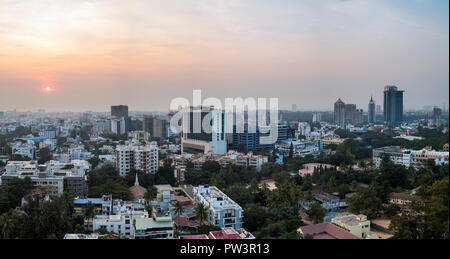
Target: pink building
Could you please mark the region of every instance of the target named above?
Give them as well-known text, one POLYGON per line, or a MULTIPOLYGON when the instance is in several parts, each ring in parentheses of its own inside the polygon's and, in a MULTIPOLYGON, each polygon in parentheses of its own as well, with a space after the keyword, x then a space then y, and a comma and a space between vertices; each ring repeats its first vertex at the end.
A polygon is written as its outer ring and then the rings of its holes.
POLYGON ((300 169, 298 172, 299 175, 303 177, 307 175, 312 175, 314 171, 315 168, 321 168, 319 167, 326 168, 333 168, 334 166, 329 164, 311 163, 307 164, 305 164, 303 165, 303 169, 300 169))
POLYGON ((178 238, 180 239, 255 239, 255 237, 250 233, 244 229, 238 229, 236 230, 232 228, 224 228, 224 229, 217 231, 212 231, 207 235, 198 235, 184 236, 178 238))

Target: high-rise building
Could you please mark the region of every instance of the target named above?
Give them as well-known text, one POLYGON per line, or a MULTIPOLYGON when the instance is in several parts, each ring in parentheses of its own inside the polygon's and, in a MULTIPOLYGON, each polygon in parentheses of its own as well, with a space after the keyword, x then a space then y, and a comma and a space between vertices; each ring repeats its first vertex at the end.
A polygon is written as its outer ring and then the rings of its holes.
POLYGON ((111 106, 111 118, 112 116, 111 125, 111 131, 116 134, 126 134, 129 132, 131 120, 128 116, 128 106, 124 105, 118 105, 116 106, 111 106))
POLYGON ((296 104, 292 104, 292 110, 294 113, 297 109, 297 105, 296 104))
POLYGON ((382 114, 382 110, 381 105, 376 105, 376 114, 382 114))
POLYGON ((395 86, 386 86, 384 92, 384 121, 390 124, 400 124, 403 120, 403 95, 404 91, 399 89, 395 86))
POLYGON ((212 108, 196 107, 188 107, 184 112, 182 121, 183 125, 182 148, 182 152, 193 153, 202 153, 206 154, 210 153, 217 154, 225 154, 227 151, 227 144, 225 130, 225 116, 222 110, 212 108), (210 123, 204 123, 204 120, 209 120, 210 123))
POLYGON ((158 147, 155 145, 138 146, 136 145, 121 145, 116 147, 116 167, 118 168, 120 176, 123 176, 131 172, 132 169, 134 169, 145 172, 145 173, 154 174, 158 171, 158 147))
POLYGON ((433 118, 435 122, 438 122, 441 118, 442 114, 442 110, 438 107, 434 107, 433 110, 433 118))
POLYGON ((319 112, 315 112, 314 111, 313 116, 312 122, 321 122, 322 120, 322 114, 319 112))
POLYGON ((340 98, 335 102, 334 107, 334 123, 340 126, 340 127, 344 127, 345 125, 345 104, 340 98))
POLYGON ((375 102, 373 101, 373 97, 371 97, 368 107, 368 123, 370 124, 374 124, 376 123, 376 119, 375 102))
POLYGON ((143 130, 149 133, 150 133, 151 137, 160 139, 163 138, 167 138, 167 132, 168 134, 167 126, 167 122, 165 119, 159 118, 149 115, 144 115, 143 124, 143 130))
POLYGON ((361 124, 364 122, 363 111, 362 109, 357 109, 356 104, 345 104, 339 97, 338 101, 335 102, 334 107, 334 122, 341 127, 343 127, 348 124, 361 124))
POLYGON ((127 126, 127 121, 128 117, 122 117, 118 118, 115 118, 111 119, 111 132, 119 135, 126 134, 128 133, 127 126))
POLYGON ((111 106, 111 116, 114 117, 120 118, 123 117, 128 117, 128 106, 124 105, 118 105, 116 106, 111 106))

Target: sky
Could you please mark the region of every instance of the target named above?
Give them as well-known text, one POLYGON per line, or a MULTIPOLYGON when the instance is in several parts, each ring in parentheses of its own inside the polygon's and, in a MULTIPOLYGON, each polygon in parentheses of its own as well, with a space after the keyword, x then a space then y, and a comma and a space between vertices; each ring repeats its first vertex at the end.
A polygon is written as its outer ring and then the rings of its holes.
POLYGON ((190 0, 26 0, 0 0, 0 110, 34 111, 38 109, 49 111, 109 111, 110 105, 121 104, 128 105, 130 110, 149 111, 167 111, 172 99, 179 97, 192 99, 192 90, 200 89, 204 98, 254 97, 279 98, 280 109, 289 109, 295 103, 298 110, 332 110, 334 102, 339 98, 366 110, 371 94, 377 104, 381 104, 384 85, 396 85, 405 92, 405 109, 420 108, 426 105, 449 105, 449 0, 190 0))

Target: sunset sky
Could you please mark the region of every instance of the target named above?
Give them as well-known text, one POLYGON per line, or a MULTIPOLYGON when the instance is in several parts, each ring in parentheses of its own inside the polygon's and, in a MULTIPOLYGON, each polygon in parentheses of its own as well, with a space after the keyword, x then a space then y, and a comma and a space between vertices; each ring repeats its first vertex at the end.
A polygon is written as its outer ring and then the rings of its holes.
POLYGON ((449 0, 213 0, 119 0, 0 0, 0 111, 15 109, 20 111, 43 109, 50 111, 108 111, 111 104, 126 104, 132 110, 150 111, 154 110, 167 111, 171 100, 176 97, 192 98, 192 89, 202 89, 205 97, 279 97, 280 108, 289 108, 295 103, 299 110, 330 110, 339 96, 344 102, 355 103, 365 110, 372 93, 377 104, 382 104, 382 92, 385 85, 394 84, 405 91, 405 108, 420 108, 426 105, 449 105, 449 0))

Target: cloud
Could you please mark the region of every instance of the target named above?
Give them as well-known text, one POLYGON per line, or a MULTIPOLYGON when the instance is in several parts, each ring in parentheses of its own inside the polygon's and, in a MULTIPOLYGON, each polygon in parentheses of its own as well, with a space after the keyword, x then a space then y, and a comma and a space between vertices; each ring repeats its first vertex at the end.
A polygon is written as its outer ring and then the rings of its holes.
POLYGON ((426 102, 441 102, 446 100, 442 93, 448 93, 448 12, 441 8, 449 5, 447 1, 327 0, 286 0, 282 1, 262 0, 222 0, 210 1, 188 0, 158 1, 138 1, 100 0, 96 1, 44 0, 27 1, 11 0, 0 0, 0 87, 14 97, 0 102, 0 109, 28 104, 39 108, 47 104, 49 109, 77 108, 77 104, 72 95, 82 95, 89 91, 91 96, 105 96, 103 101, 95 101, 85 98, 85 105, 94 110, 108 106, 109 102, 123 102, 140 109, 165 109, 173 94, 188 94, 193 88, 202 87, 212 96, 224 97, 228 94, 279 96, 287 108, 291 103, 297 103, 299 108, 327 108, 339 96, 348 96, 349 101, 365 106, 366 99, 373 92, 379 100, 384 84, 394 83, 415 95, 408 95, 407 106, 421 106, 423 96, 429 96, 426 102), (43 103, 31 94, 20 97, 23 92, 35 93, 33 89, 50 80, 65 90, 57 97, 66 101, 43 103))

